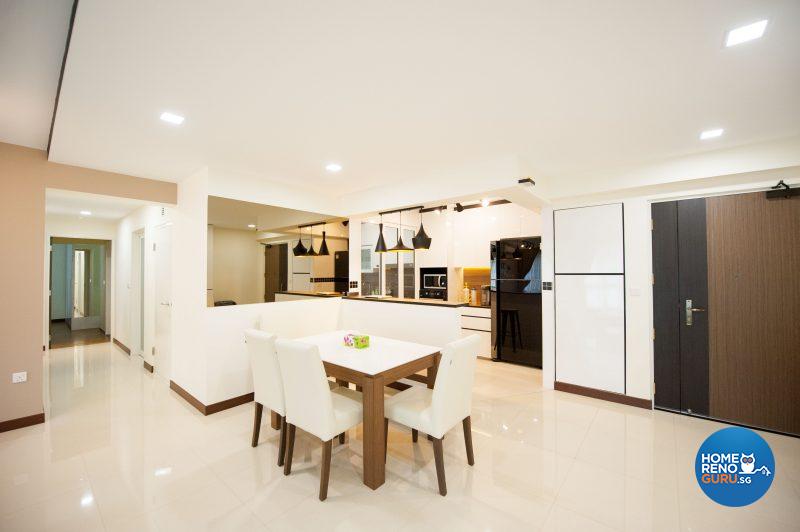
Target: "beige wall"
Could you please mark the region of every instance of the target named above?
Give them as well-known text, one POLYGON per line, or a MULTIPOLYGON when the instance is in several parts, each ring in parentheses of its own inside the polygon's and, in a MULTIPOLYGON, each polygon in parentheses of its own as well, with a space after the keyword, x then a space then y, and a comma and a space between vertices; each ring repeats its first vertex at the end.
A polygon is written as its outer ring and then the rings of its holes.
POLYGON ((208 249, 212 258, 213 277, 212 292, 214 300, 232 300, 239 304, 262 303, 264 290, 264 247, 256 240, 257 234, 253 231, 229 229, 213 227, 213 249, 208 249))
POLYGON ((0 261, 0 291, 3 295, 2 315, 0 319, 0 422, 43 413, 42 364, 44 329, 43 319, 45 231, 45 187, 139 199, 163 203, 177 203, 177 186, 173 183, 150 180, 48 162, 44 151, 0 143, 0 197, 4 200, 0 215, 0 247, 3 251, 4 260, 0 261), (11 372, 28 371, 28 379, 26 383, 11 384, 11 372))

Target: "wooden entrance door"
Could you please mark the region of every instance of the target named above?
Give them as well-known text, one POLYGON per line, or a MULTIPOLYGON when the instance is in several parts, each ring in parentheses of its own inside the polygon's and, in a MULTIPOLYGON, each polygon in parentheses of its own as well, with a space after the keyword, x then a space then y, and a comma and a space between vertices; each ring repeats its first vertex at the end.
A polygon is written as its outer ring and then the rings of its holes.
POLYGON ((287 290, 288 284, 288 244, 269 244, 265 246, 265 285, 264 302, 275 302, 275 293, 283 290, 287 290))
POLYGON ((677 410, 741 424, 800 435, 800 331, 800 319, 800 197, 767 200, 764 193, 751 193, 653 204, 652 208, 653 222, 653 246, 656 407, 677 410))

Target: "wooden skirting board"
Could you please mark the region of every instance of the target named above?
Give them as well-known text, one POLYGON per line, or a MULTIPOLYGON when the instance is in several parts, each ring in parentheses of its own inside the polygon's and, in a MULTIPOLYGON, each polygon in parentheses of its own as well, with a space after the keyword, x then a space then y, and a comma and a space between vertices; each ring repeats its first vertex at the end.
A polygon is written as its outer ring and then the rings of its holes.
POLYGON ((43 413, 32 415, 0 422, 0 433, 30 426, 43 423, 45 422, 45 414, 43 413))
POLYGON ((250 402, 254 401, 254 393, 250 393, 208 405, 204 404, 175 382, 171 380, 169 387, 196 409, 204 415, 209 415, 250 402))
POLYGON ((554 386, 555 390, 589 397, 641 408, 652 409, 652 401, 648 399, 642 399, 621 394, 578 385, 555 381, 554 386))
POLYGON ((130 356, 130 349, 118 340, 119 339, 114 338, 113 341, 115 345, 116 345, 127 354, 130 356))
POLYGON ((154 371, 154 366, 148 363, 147 361, 143 361, 143 367, 148 371, 151 373, 155 372, 154 371))

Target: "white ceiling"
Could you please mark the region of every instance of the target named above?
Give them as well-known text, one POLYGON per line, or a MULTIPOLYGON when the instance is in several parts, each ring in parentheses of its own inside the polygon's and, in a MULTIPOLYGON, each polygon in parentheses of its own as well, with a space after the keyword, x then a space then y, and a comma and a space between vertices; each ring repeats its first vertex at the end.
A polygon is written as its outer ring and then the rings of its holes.
POLYGON ((0 0, 0 141, 44 150, 47 143, 73 0, 0 0))
POLYGON ((608 171, 800 135, 800 3, 795 0, 638 0, 551 2, 547 0, 406 2, 236 0, 225 4, 150 0, 80 0, 49 158, 54 161, 175 181, 204 166, 325 191, 338 195, 440 175, 454 193, 468 168, 509 180, 508 160, 537 177, 564 182, 588 182, 608 171), (725 31, 764 18, 771 20, 764 39, 725 49, 725 31), (165 109, 187 117, 179 128, 157 120, 165 109), (700 130, 725 127, 723 138, 700 142, 700 130), (323 171, 329 160, 341 163, 345 170, 334 176, 323 171))
POLYGON ((85 210, 91 212, 90 219, 118 220, 126 216, 135 210, 150 203, 139 200, 54 189, 46 189, 46 213, 50 214, 70 216, 81 218, 80 212, 85 210))

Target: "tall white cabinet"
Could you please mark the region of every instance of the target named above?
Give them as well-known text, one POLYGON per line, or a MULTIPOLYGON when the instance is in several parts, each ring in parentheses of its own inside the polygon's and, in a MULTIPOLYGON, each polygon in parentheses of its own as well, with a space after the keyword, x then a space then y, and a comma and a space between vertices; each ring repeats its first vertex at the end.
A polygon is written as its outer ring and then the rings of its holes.
POLYGON ((622 203, 560 210, 554 211, 554 244, 556 357, 555 381, 625 394, 625 285, 623 211, 622 203))

